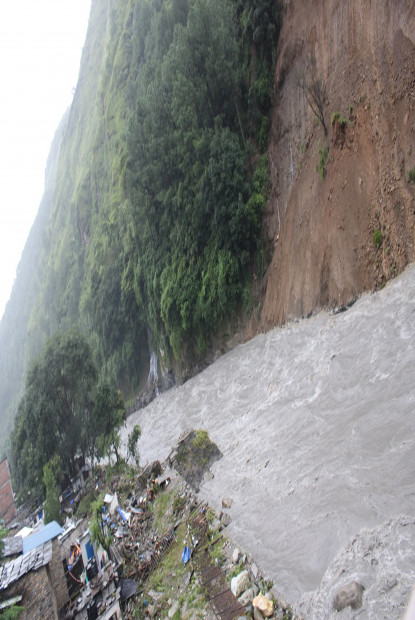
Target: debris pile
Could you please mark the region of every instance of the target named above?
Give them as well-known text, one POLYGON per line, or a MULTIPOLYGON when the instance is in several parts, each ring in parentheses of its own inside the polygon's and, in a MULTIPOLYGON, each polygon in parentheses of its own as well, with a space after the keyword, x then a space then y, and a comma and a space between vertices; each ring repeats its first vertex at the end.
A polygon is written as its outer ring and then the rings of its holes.
POLYGON ((232 520, 228 511, 232 505, 232 498, 224 498, 219 519, 207 504, 199 502, 196 494, 199 482, 219 453, 204 432, 192 431, 184 436, 163 466, 158 460, 140 471, 126 466, 101 468, 88 481, 85 476, 84 485, 69 486, 62 495, 62 504, 70 515, 92 513, 93 519, 68 520, 64 531, 58 535, 60 557, 64 567, 63 581, 67 584, 67 602, 61 610, 61 617, 70 620, 105 618, 165 617, 186 620, 196 617, 209 619, 232 620, 237 617, 285 619, 294 619, 290 608, 260 573, 259 569, 226 538, 225 529, 232 520), (80 504, 79 493, 84 496, 80 504), (187 480, 179 472, 186 474, 187 480))

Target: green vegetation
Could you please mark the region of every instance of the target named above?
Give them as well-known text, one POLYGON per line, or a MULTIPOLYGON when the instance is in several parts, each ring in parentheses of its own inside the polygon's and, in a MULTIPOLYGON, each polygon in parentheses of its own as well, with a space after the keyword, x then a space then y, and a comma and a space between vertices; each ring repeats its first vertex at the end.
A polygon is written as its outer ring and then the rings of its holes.
MULTIPOLYGON (((177 26, 167 54, 158 60, 156 71, 157 81, 146 81, 129 128, 128 142, 129 158, 126 175, 126 188, 135 218, 143 223, 131 244, 130 258, 135 257, 128 272, 129 286, 147 300, 146 317, 158 346, 170 352, 175 360, 185 363, 187 357, 196 358, 204 354, 211 335, 235 314, 249 281, 246 277, 259 237, 264 202, 253 200, 246 173, 247 155, 244 143, 250 127, 244 128, 243 77, 240 70, 241 58, 234 7, 228 1, 201 1, 189 4, 187 24, 177 26)), ((259 109, 266 105, 261 88, 257 83, 256 98, 259 109)), ((256 81, 266 79, 262 73, 256 81)), ((264 127, 262 110, 260 126, 264 127)), ((125 272, 123 282, 127 283, 125 272)))
POLYGON ((408 181, 411 183, 415 183, 415 166, 408 171, 408 181))
POLYGON ((172 507, 174 502, 173 498, 176 497, 176 491, 172 490, 173 491, 165 491, 162 493, 157 494, 156 498, 154 502, 154 513, 155 524, 159 535, 163 535, 171 522, 173 511, 172 507), (169 512, 168 508, 171 508, 170 513, 169 512))
POLYGON ((43 468, 43 480, 46 491, 46 497, 44 507, 44 523, 46 524, 52 521, 57 521, 61 526, 63 521, 60 510, 59 494, 58 483, 59 475, 61 471, 61 461, 59 456, 55 455, 43 468))
POLYGON ((132 459, 135 463, 138 468, 139 462, 139 458, 138 441, 141 436, 141 427, 137 424, 129 434, 127 444, 127 460, 132 459))
MULTIPOLYGON (((157 568, 151 573, 145 587, 146 594, 144 595, 146 600, 151 596, 150 592, 156 592, 161 595, 157 599, 157 612, 160 617, 166 617, 171 607, 170 599, 177 602, 179 607, 173 617, 186 619, 206 617, 202 612, 208 608, 205 595, 194 578, 187 586, 187 579, 189 571, 189 566, 182 563, 183 540, 186 536, 186 524, 182 523, 176 531, 176 539, 157 568)), ((137 604, 136 617, 143 617, 147 608, 137 604)))
POLYGON ((207 466, 211 457, 216 455, 217 451, 216 444, 212 443, 206 431, 202 430, 192 432, 189 436, 188 440, 183 442, 179 447, 176 458, 178 463, 185 466, 195 463, 202 468, 207 466))
POLYGON ((76 513, 79 516, 85 515, 90 516, 93 514, 93 505, 97 500, 97 496, 94 490, 89 490, 85 496, 81 500, 77 508, 76 513))
POLYGON ((173 501, 172 507, 174 516, 175 515, 179 515, 182 511, 184 508, 186 504, 186 497, 183 495, 176 495, 173 501))
MULTIPOLYGON (((65 333, 56 333, 47 343, 42 353, 33 363, 27 377, 25 391, 20 403, 11 438, 14 481, 21 500, 44 497, 43 476, 52 506, 57 466, 56 454, 59 454, 63 472, 71 478, 75 472, 75 454, 79 449, 84 456, 96 457, 114 452, 118 458, 118 427, 124 418, 124 410, 120 393, 110 388, 107 384, 97 383, 97 372, 88 343, 79 330, 73 329, 65 333)), ((51 508, 54 515, 56 508, 51 508)))
POLYGON ((376 249, 379 249, 381 246, 383 242, 383 235, 381 231, 382 230, 376 229, 373 234, 373 242, 376 249))
MULTIPOLYGON (((268 178, 266 157, 257 159, 268 143, 275 56, 281 22, 282 2, 273 0, 127 0, 110 4, 93 3, 79 80, 72 107, 57 135, 47 173, 47 190, 21 262, 12 298, 0 326, 0 405, 5 416, 3 443, 23 395, 24 378, 32 361, 40 354, 46 341, 55 333, 78 325, 87 339, 102 383, 119 388, 129 400, 144 386, 148 375, 149 349, 158 352, 162 367, 189 367, 205 355, 214 338, 227 329, 249 306, 252 276, 259 251, 263 270, 267 254, 260 249, 266 181, 258 192, 255 179, 257 164, 268 178)), ((118 449, 113 441, 107 446, 95 442, 91 454, 118 449)))
POLYGON ((113 538, 112 534, 106 535, 106 531, 104 526, 103 515, 104 502, 100 500, 93 503, 91 509, 93 517, 91 522, 89 524, 89 529, 91 533, 91 538, 93 542, 99 543, 106 552, 109 553, 109 549, 111 544, 112 544, 113 538))
POLYGON ((317 172, 319 172, 320 177, 323 181, 325 174, 325 167, 327 162, 328 152, 328 148, 325 144, 324 146, 319 146, 318 150, 319 156, 319 161, 316 167, 317 172))
MULTIPOLYGON (((333 112, 331 116, 331 125, 333 126, 336 118, 341 128, 343 129, 346 127, 347 123, 347 119, 343 117, 339 111, 335 112, 333 112)), ((349 115, 351 116, 353 109, 352 105, 351 107, 350 105, 349 111, 349 115)))

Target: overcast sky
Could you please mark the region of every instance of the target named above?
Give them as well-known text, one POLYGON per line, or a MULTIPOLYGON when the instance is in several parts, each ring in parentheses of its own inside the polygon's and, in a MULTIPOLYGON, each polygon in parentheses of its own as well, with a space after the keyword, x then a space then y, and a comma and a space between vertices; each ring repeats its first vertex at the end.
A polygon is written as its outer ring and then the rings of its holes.
POLYGON ((65 111, 70 104, 77 81, 82 50, 86 34, 91 0, 0 0, 0 265, 0 319, 8 301, 24 245, 36 215, 43 192, 46 161, 55 131, 65 111))

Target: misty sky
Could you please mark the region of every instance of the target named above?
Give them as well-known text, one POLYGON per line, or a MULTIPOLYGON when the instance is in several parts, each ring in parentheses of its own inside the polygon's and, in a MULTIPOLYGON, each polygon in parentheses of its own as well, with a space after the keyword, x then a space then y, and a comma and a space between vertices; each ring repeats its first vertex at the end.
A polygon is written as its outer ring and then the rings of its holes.
POLYGON ((77 81, 82 48, 85 40, 91 0, 0 0, 0 246, 0 319, 8 301, 23 248, 36 214, 43 193, 45 165, 54 133, 65 111, 70 104, 77 81))

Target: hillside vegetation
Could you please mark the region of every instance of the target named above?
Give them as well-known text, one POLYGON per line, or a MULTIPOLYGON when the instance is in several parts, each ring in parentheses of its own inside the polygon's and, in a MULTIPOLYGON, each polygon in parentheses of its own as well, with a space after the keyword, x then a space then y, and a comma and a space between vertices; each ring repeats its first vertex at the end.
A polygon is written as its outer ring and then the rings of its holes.
POLYGON ((251 305, 251 278, 258 265, 265 265, 261 226, 268 185, 267 159, 261 155, 267 145, 274 62, 281 16, 278 3, 268 0, 153 0, 93 0, 75 98, 54 147, 55 155, 48 169, 49 183, 21 263, 13 292, 1 324, 0 343, 0 403, 2 410, 2 442, 10 431, 29 365, 41 352, 48 337, 77 325, 89 340, 100 376, 132 399, 146 383, 151 351, 158 353, 163 372, 173 368, 180 376, 205 356, 214 339, 251 305))
POLYGON ((146 384, 156 353, 162 382, 173 374, 177 382, 183 380, 234 343, 321 308, 346 308, 362 291, 378 289, 415 259, 415 121, 413 68, 415 64, 415 16, 411 0, 367 6, 365 0, 348 0, 332 6, 318 0, 311 13, 308 0, 93 0, 75 99, 52 145, 44 197, 22 258, 12 295, 0 326, 0 372, 1 441, 8 437, 22 392, 25 374, 49 337, 77 325, 89 341, 101 378, 122 391, 128 408, 146 384))

